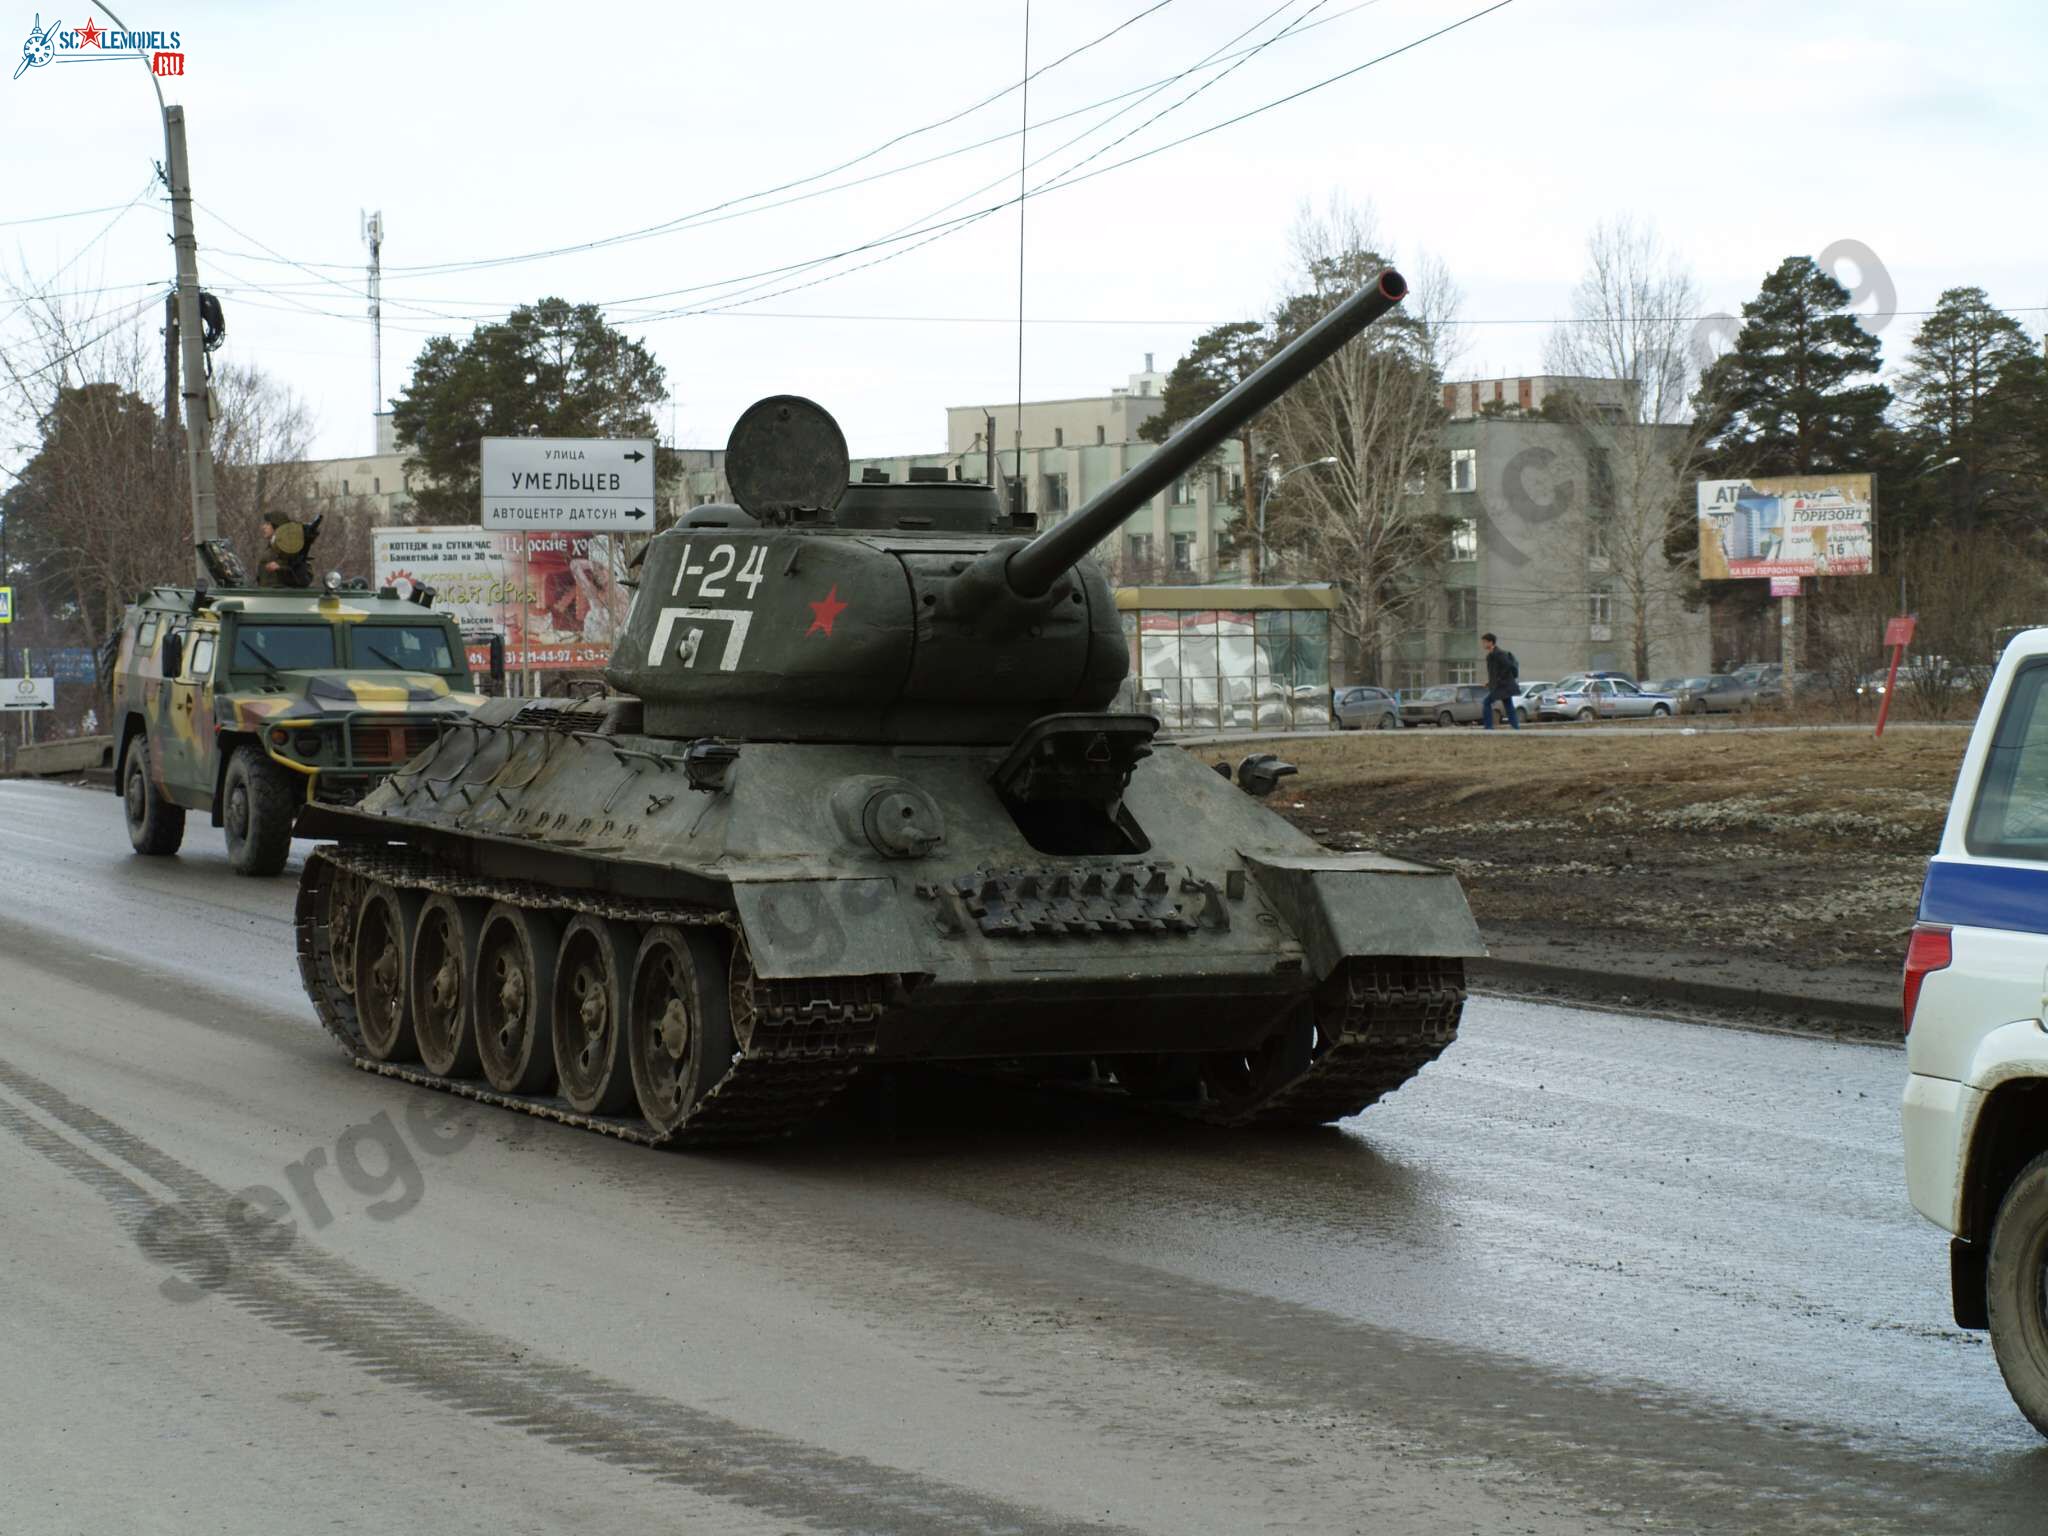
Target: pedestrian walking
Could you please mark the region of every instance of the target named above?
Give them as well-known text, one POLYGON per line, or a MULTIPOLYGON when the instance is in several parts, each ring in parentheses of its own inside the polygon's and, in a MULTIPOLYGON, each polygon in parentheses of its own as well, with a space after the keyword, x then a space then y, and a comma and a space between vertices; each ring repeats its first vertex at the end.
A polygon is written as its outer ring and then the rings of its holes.
POLYGON ((1509 728, 1519 731, 1516 703, 1518 684, 1518 664, 1513 654, 1499 647, 1496 636, 1489 632, 1480 637, 1486 660, 1488 689, 1482 711, 1482 723, 1488 731, 1494 728, 1494 707, 1497 700, 1502 705, 1509 728))

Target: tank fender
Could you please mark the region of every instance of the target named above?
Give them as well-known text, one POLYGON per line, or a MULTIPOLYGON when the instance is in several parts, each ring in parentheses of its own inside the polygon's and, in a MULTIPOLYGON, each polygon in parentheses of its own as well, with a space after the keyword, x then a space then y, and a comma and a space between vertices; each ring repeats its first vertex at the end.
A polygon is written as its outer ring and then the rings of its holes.
POLYGON ((800 879, 735 882, 732 894, 756 973, 764 979, 779 980, 832 976, 888 975, 919 972, 927 968, 894 881, 887 878, 800 879))
POLYGON ((1303 944, 1317 981, 1325 978, 1348 957, 1393 956, 1481 958, 1487 952, 1456 876, 1447 869, 1378 854, 1321 852, 1301 855, 1246 855, 1245 862, 1254 882, 1303 944))

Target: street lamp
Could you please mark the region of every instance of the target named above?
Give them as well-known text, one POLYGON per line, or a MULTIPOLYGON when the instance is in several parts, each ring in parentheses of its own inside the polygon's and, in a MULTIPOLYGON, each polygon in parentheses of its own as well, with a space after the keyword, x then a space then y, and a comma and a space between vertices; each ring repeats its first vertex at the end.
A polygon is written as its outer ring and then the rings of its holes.
POLYGON ((1266 504, 1275 490, 1288 478, 1306 470, 1336 465, 1338 461, 1335 456, 1328 456, 1294 466, 1282 472, 1277 472, 1280 457, 1276 454, 1270 459, 1265 471, 1257 512, 1257 539, 1259 554, 1259 579, 1262 584, 1267 570, 1268 554, 1265 535, 1266 525, 1266 504))

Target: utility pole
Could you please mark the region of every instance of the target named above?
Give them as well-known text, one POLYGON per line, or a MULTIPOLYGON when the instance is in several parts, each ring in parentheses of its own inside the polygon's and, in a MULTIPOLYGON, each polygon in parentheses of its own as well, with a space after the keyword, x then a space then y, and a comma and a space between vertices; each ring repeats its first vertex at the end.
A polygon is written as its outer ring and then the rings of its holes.
POLYGON ((197 549, 218 537, 218 511, 210 446, 210 405, 203 341, 191 188, 183 106, 165 106, 164 113, 168 179, 172 205, 177 278, 176 317, 182 364, 181 392, 184 403, 186 457, 192 507, 195 567, 202 582, 210 575, 197 549))
POLYGON ((381 211, 361 215, 361 235, 369 250, 367 281, 368 313, 371 321, 373 356, 373 439, 370 450, 374 454, 380 450, 375 435, 376 420, 386 409, 381 382, 381 247, 384 231, 381 211))

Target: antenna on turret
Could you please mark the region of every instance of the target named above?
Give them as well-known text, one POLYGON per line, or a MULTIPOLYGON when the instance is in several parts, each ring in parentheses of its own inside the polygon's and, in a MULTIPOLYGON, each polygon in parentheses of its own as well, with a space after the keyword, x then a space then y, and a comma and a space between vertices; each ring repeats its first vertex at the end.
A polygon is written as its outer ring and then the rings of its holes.
POLYGON ((1028 135, 1028 109, 1030 74, 1030 0, 1025 0, 1023 40, 1022 101, 1020 124, 1018 281, 1016 397, 1013 437, 1015 472, 1012 513, 1020 517, 1026 512, 1026 503, 1022 453, 1022 426, 1024 341, 1025 251, 1026 186, 1028 135))

